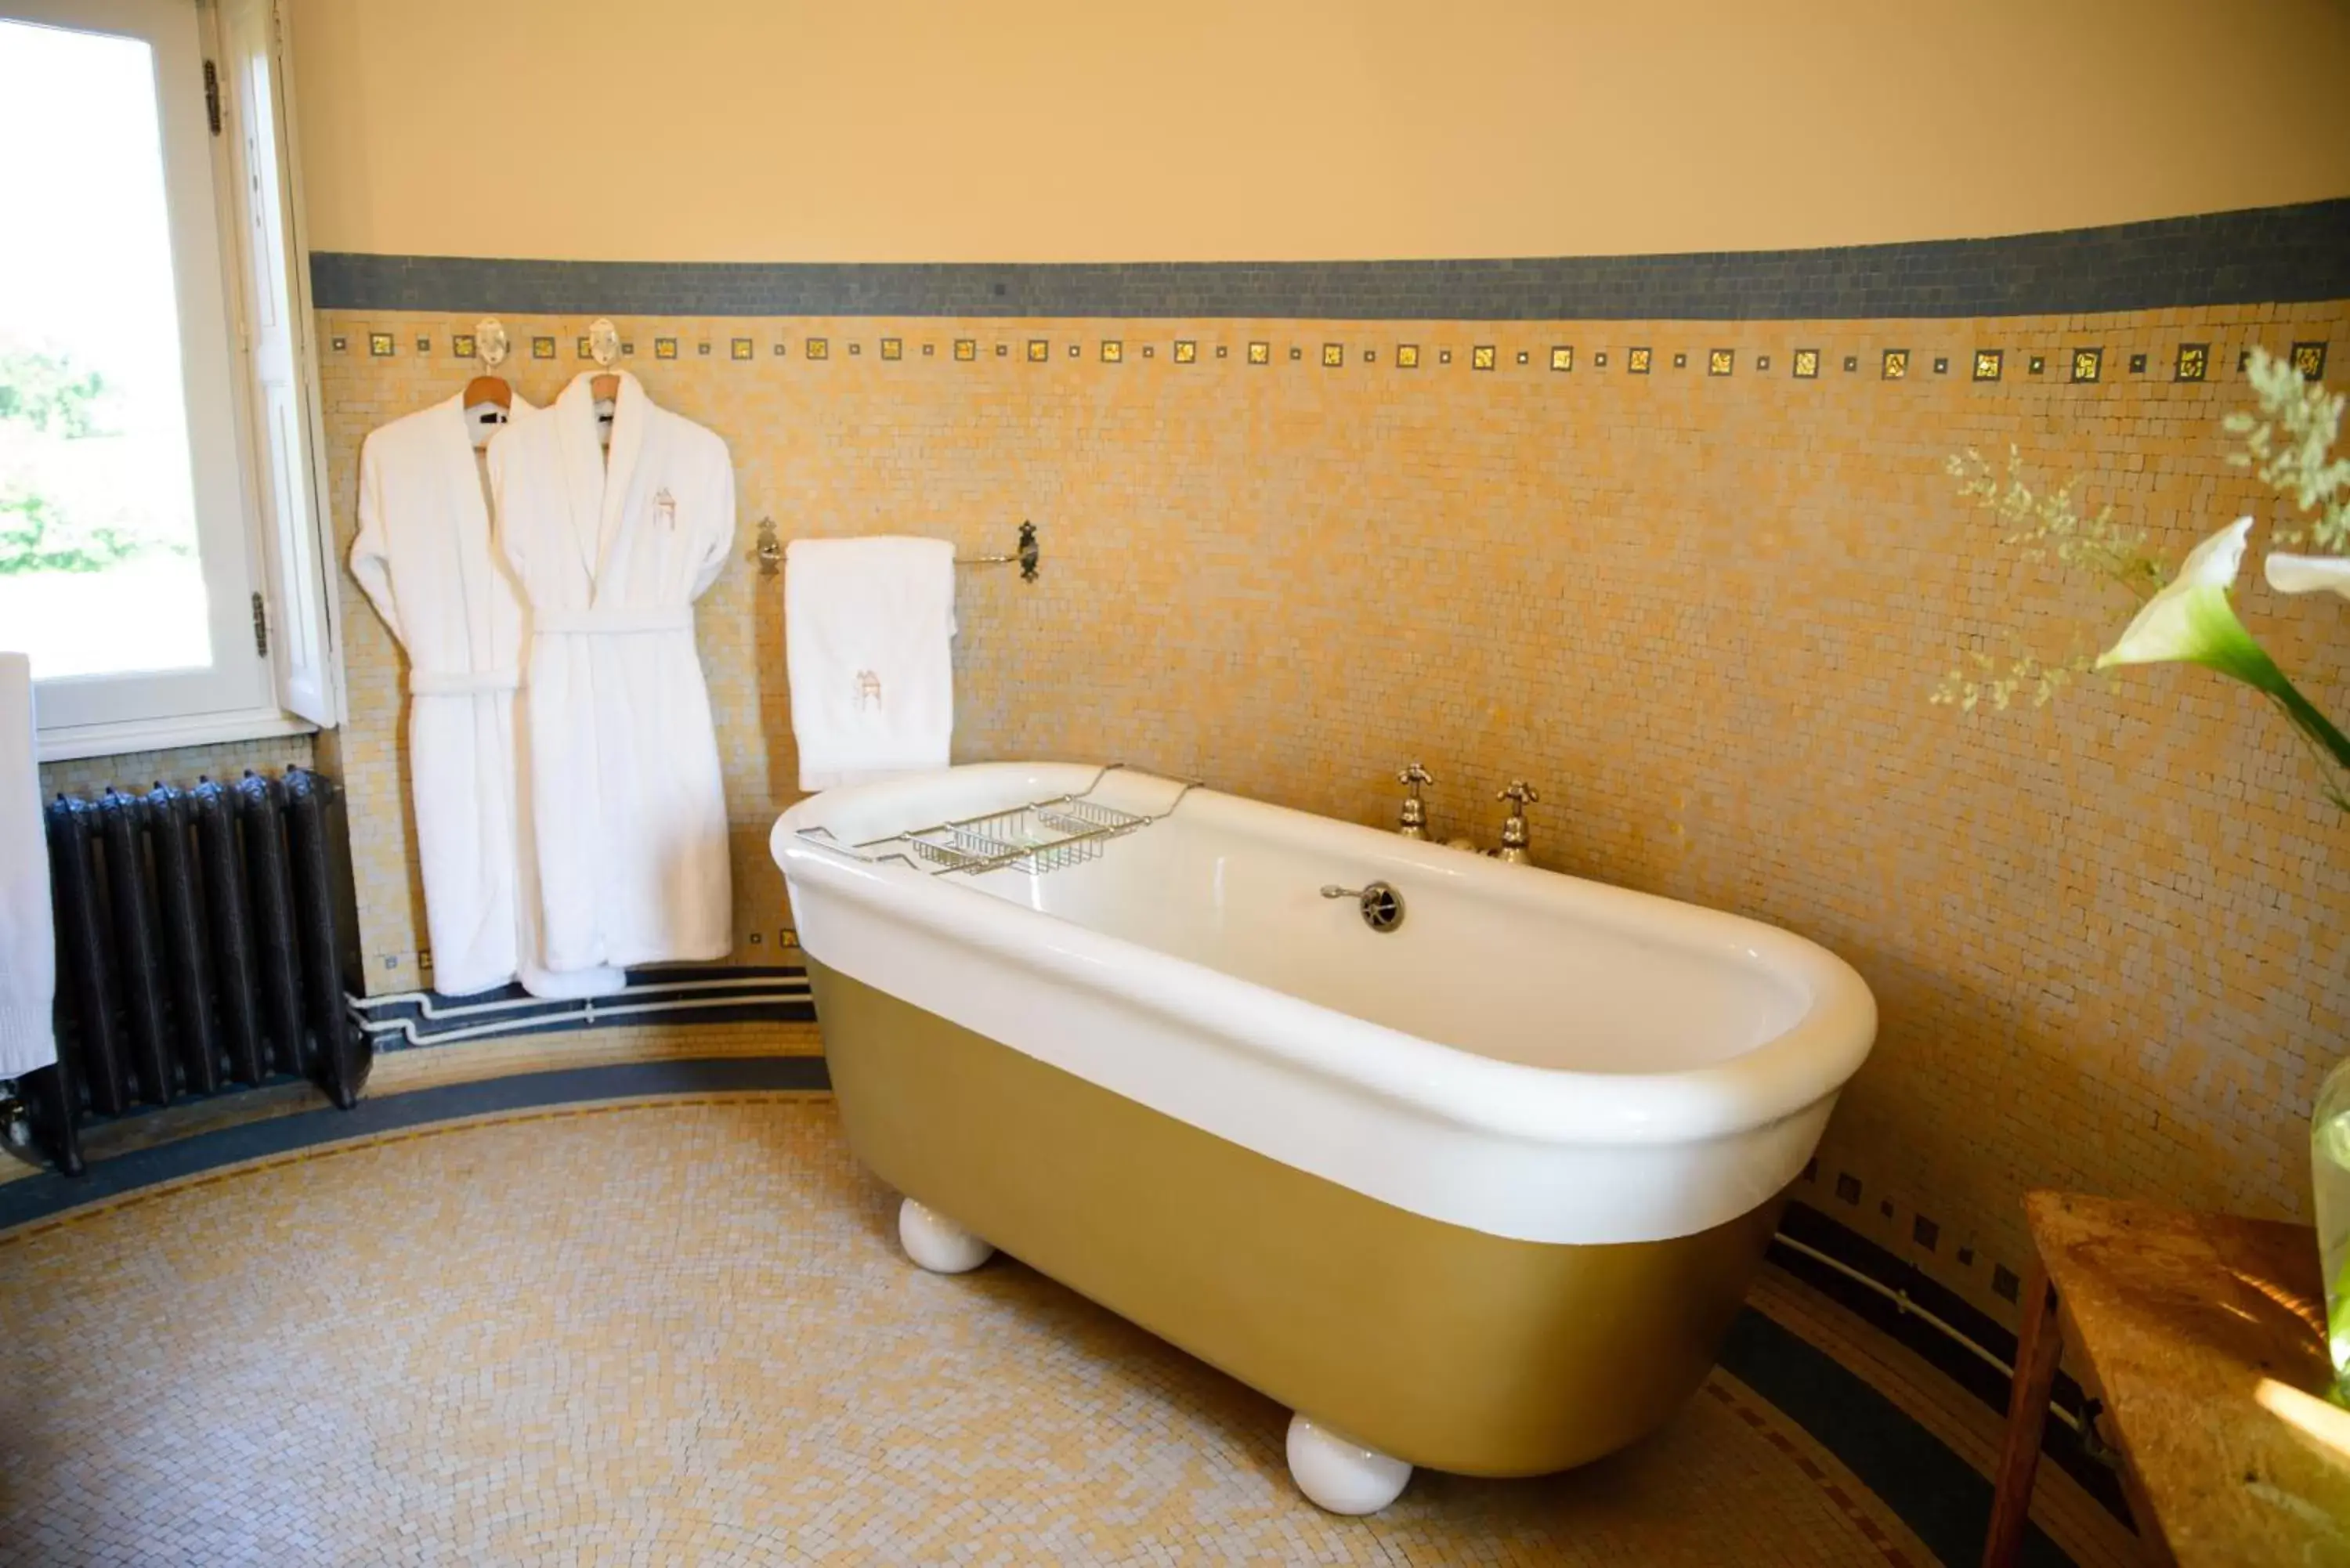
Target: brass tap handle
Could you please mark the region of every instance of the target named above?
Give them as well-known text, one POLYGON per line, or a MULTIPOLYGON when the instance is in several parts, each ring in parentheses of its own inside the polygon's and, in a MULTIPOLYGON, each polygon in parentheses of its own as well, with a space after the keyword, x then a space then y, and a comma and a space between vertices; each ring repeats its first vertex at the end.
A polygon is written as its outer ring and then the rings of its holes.
POLYGON ((1437 782, 1419 761, 1411 761, 1397 774, 1398 781, 1407 786, 1407 795, 1400 807, 1397 832, 1409 838, 1423 840, 1426 836, 1426 811, 1420 794, 1420 786, 1437 782))
POLYGON ((1527 826, 1523 813, 1526 805, 1539 801, 1539 793, 1523 780, 1513 780, 1508 786, 1498 793, 1496 799, 1513 803, 1511 811, 1503 826, 1498 857, 1509 863, 1524 864, 1530 859, 1527 826))

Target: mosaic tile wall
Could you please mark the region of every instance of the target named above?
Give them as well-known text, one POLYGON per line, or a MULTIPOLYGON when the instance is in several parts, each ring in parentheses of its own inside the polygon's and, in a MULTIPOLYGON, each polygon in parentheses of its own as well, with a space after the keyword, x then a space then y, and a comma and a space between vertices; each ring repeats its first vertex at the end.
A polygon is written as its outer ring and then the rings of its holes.
MULTIPOLYGON (((2015 1200, 2043 1182, 2282 1215, 2304 1209, 2306 1106, 2350 1023, 2350 834, 2316 798, 2283 728, 2210 675, 2165 669, 2075 692, 2049 712, 1966 720, 1927 701, 1957 648, 2062 639, 2061 617, 2120 613, 1998 553, 1995 527, 1957 504, 1941 465, 1952 450, 2020 443, 2057 472, 2077 471, 2173 553, 2237 512, 2252 492, 2224 462, 2220 415, 2247 400, 2238 355, 2253 341, 2343 359, 2350 304, 2082 316, 1758 323, 619 317, 632 368, 657 400, 719 431, 733 446, 742 510, 736 556, 699 613, 736 833, 742 961, 771 961, 787 912, 763 840, 796 777, 783 670, 780 586, 750 558, 762 516, 785 536, 914 531, 1003 550, 1023 517, 1042 529, 1043 579, 976 570, 959 601, 957 757, 1116 757, 1367 824, 1392 821, 1398 763, 1425 760, 1438 828, 1493 837, 1502 782, 1534 780, 1534 850, 1540 864, 1763 918, 1823 941, 1860 968, 1882 1006, 1880 1045, 1837 1113, 1811 1199, 2002 1317, 2026 1256, 2015 1200)), ((380 989, 412 984, 421 919, 403 803, 399 654, 347 582, 352 722, 340 737, 361 870, 364 940, 380 989)), ((348 541, 358 443, 373 425, 451 393, 470 371, 451 346, 473 316, 328 311, 322 316, 334 512, 348 541)), ((2336 605, 2281 600, 2249 584, 2245 611, 2314 691, 2350 691, 2336 605)), ((576 370, 588 317, 507 317, 520 389, 543 402, 576 370)))

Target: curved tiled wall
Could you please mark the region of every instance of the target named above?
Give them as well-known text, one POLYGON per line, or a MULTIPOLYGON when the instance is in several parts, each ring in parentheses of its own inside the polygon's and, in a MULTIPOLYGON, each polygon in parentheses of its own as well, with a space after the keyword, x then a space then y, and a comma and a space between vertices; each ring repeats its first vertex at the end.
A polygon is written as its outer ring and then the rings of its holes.
MULTIPOLYGON (((2046 713, 1964 720, 1927 702, 1956 649, 2098 608, 2009 568, 1941 471, 1952 451, 2020 444, 2178 552, 2254 496, 2225 462, 2220 417, 2248 400, 2238 358, 2255 342, 2339 367, 2350 328, 2350 202, 2065 235, 1796 255, 1351 268, 762 268, 319 257, 332 511, 348 542, 358 441, 377 423, 450 393, 469 371, 453 341, 494 308, 519 347, 507 370, 540 401, 575 372, 589 313, 613 314, 651 396, 720 431, 734 450, 742 509, 735 556, 699 614, 736 829, 739 961, 773 961, 788 918, 764 834, 795 791, 778 587, 748 558, 759 518, 790 535, 913 531, 1001 549, 1024 516, 1043 528, 1043 580, 976 574, 962 588, 957 755, 1116 756, 1367 823, 1388 819, 1395 763, 1425 758, 1440 827, 1492 830, 1492 788, 1514 774, 1547 786, 1533 822, 1540 863, 1769 919, 1827 943, 1862 969, 1883 1005, 1881 1046, 1837 1113, 1811 1200, 1997 1314, 2022 1268, 2019 1193, 2043 1182, 2278 1214, 2303 1208, 2308 1099, 2350 1023, 2350 840, 2311 800, 2290 736, 2206 675, 2167 669, 2080 691, 2046 713)), ((371 984, 413 985, 421 916, 406 830, 398 654, 363 599, 345 592, 352 722, 321 751, 351 789, 371 984)), ((2350 674, 2325 608, 2246 586, 2245 603, 2288 667, 2330 693, 2350 674)))

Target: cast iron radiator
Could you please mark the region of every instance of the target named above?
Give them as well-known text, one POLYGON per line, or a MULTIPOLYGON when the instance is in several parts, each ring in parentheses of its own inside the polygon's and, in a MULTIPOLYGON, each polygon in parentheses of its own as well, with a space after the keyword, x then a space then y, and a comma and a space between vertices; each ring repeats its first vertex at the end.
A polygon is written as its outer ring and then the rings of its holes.
POLYGON ((57 949, 57 1064, 19 1080, 36 1139, 66 1175, 81 1171, 80 1131, 86 1121, 305 1075, 345 1109, 356 1103, 371 1062, 371 1044, 345 1014, 344 990, 356 986, 359 968, 348 845, 337 785, 319 774, 294 766, 280 780, 248 773, 233 785, 203 779, 191 790, 160 784, 143 795, 108 790, 91 799, 59 795, 45 808, 57 949))

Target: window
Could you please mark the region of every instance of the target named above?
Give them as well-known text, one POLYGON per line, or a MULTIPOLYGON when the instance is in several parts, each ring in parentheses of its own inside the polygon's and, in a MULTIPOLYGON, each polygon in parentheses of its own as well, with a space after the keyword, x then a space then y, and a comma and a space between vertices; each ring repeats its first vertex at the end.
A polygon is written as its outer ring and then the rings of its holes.
POLYGON ((307 310, 295 238, 276 18, 266 0, 200 12, 193 0, 0 0, 0 201, 11 238, 0 250, 0 646, 31 655, 45 757, 268 733, 335 719, 330 623, 317 532, 307 310))

